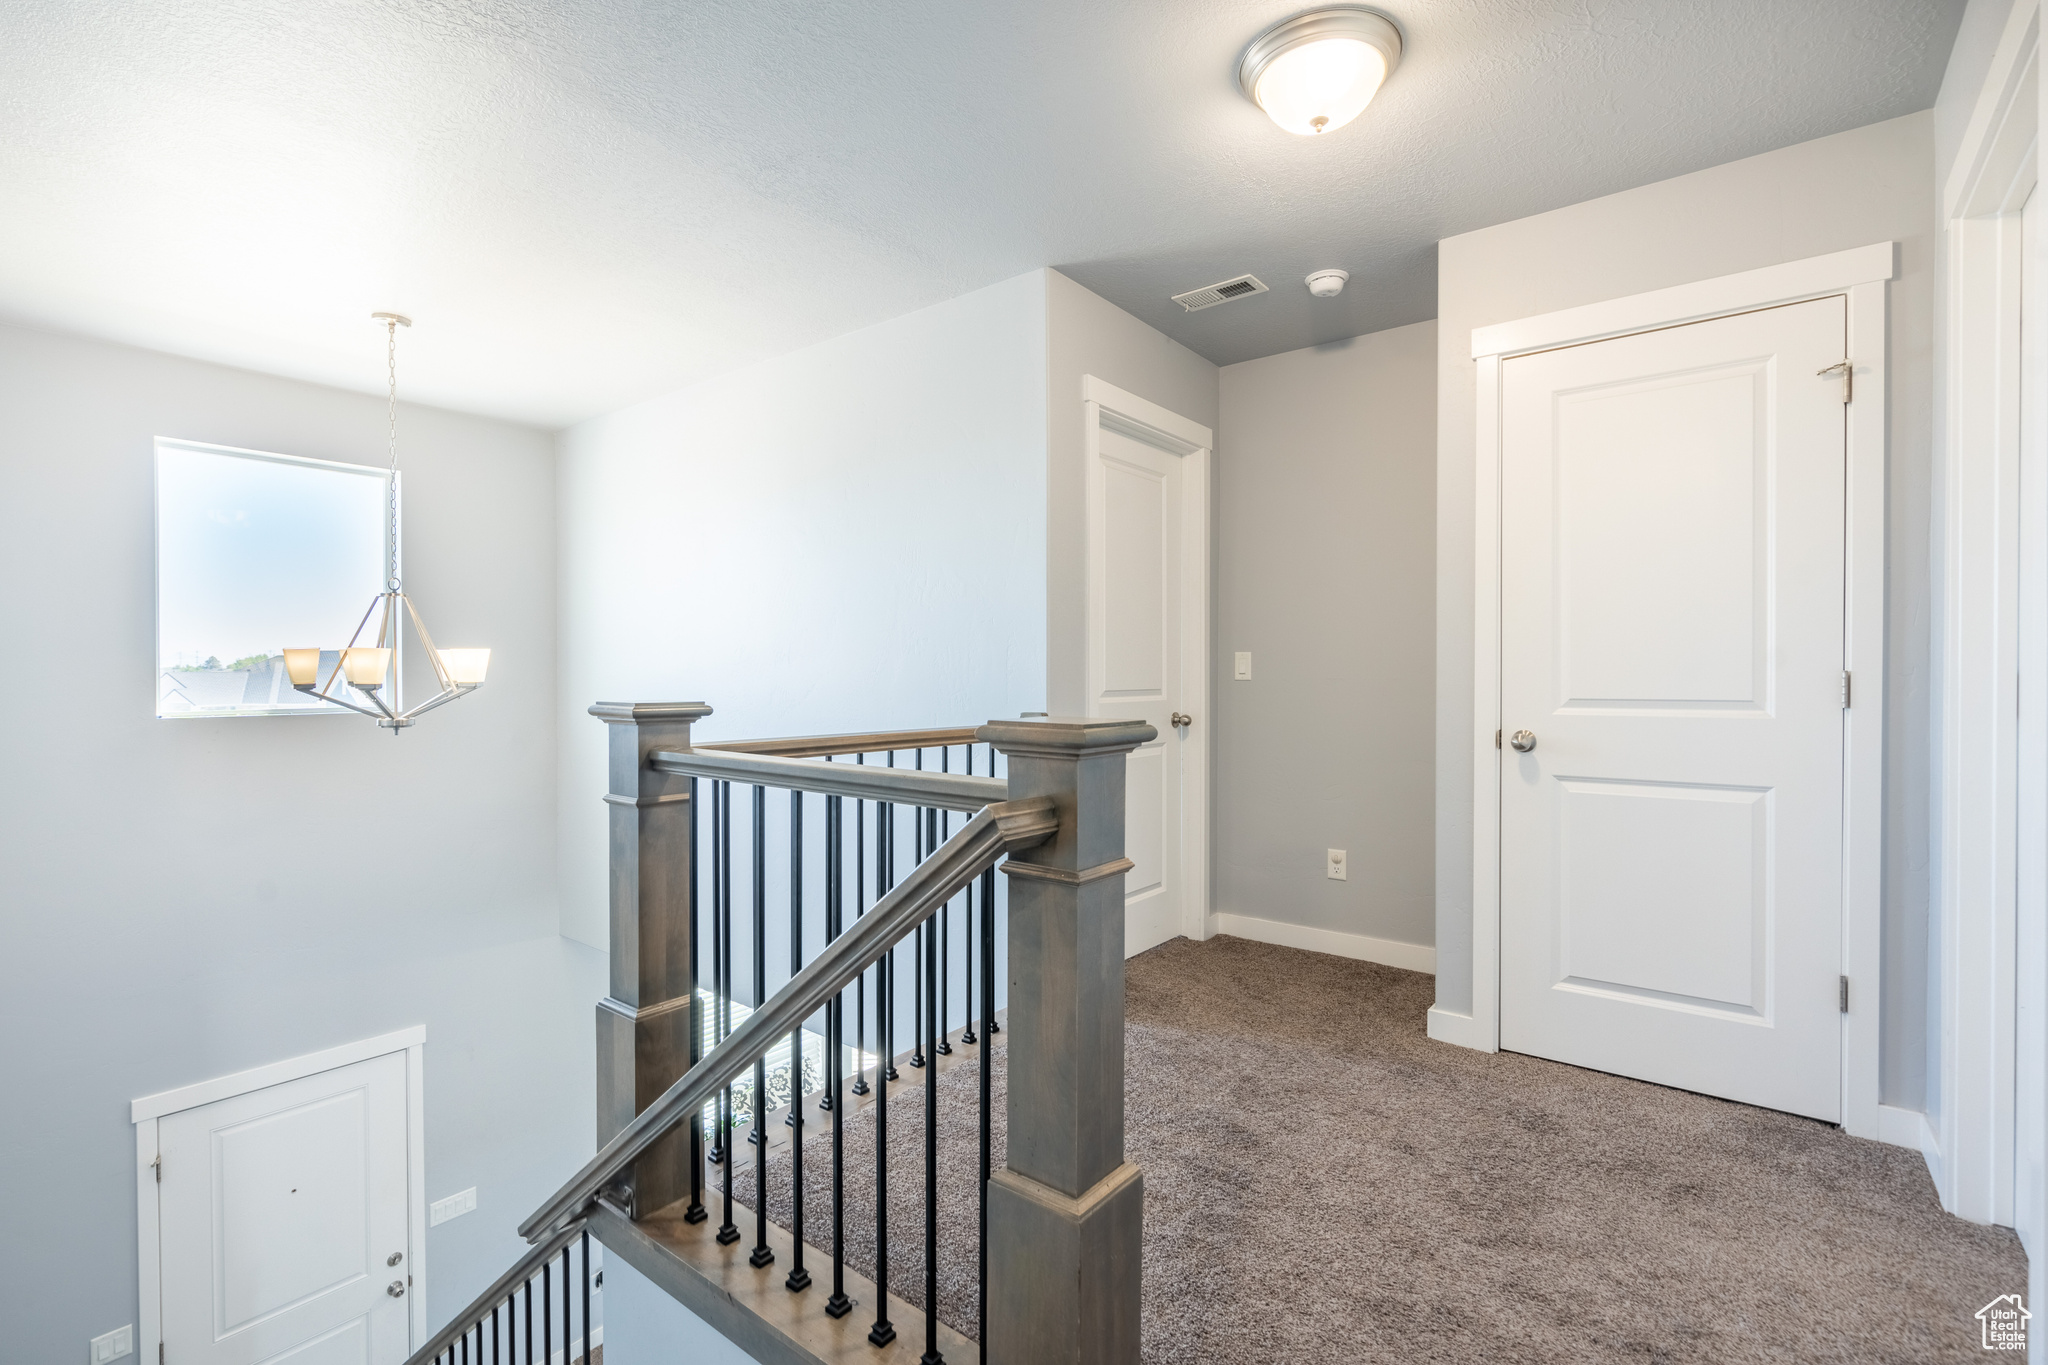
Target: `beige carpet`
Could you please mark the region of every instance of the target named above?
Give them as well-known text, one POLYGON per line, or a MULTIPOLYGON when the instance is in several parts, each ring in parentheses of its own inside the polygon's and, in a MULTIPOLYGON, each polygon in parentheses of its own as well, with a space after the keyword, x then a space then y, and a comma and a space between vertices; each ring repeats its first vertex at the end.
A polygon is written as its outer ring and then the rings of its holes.
MULTIPOLYGON (((1128 964, 1127 1147, 1146 1179, 1144 1357, 1147 1362, 1896 1362, 1907 1365, 1978 1358, 1975 1311, 1998 1294, 2025 1290, 2025 1259, 2013 1235, 1943 1215, 1919 1154, 1845 1136, 1826 1125, 1511 1054, 1483 1055, 1427 1041, 1423 1023, 1434 983, 1424 975, 1222 937, 1203 945, 1175 939, 1128 964)), ((974 1067, 941 1077, 942 1315, 974 1332, 974 1067)), ((891 1289, 923 1302, 922 1097, 890 1102, 891 1289)), ((873 1267, 873 1128, 848 1123, 848 1261, 868 1274, 873 1267)), ((829 1248, 829 1149, 821 1132, 806 1146, 808 1242, 829 1248)), ((770 1168, 771 1216, 788 1221, 787 1165, 770 1168)), ((820 1303, 829 1291, 829 1261, 811 1261, 820 1303)), ((997 1155, 1001 1159, 1001 1065, 996 1066, 997 1155)), ((899 1334, 921 1341, 921 1323, 898 1323, 899 1334)))

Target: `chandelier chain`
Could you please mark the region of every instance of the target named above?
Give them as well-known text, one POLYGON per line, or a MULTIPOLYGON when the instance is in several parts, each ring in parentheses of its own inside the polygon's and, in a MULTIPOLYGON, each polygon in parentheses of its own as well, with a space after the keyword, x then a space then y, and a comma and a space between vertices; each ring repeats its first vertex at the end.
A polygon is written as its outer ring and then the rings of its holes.
POLYGON ((387 576, 390 589, 394 591, 402 590, 398 570, 398 536, 396 490, 396 379, 395 346, 396 318, 387 318, 388 434, 389 470, 387 480, 388 504, 387 576))

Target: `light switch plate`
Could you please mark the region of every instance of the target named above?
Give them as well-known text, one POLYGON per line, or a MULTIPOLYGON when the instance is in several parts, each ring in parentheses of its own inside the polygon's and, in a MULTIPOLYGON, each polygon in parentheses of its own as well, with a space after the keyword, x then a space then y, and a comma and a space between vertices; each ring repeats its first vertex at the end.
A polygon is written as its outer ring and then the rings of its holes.
POLYGON ((430 1226, 436 1226, 451 1219, 475 1210, 477 1203, 475 1186, 434 1202, 430 1206, 430 1226))
POLYGON ((1326 875, 1329 880, 1348 880, 1348 863, 1346 850, 1328 849, 1326 853, 1327 858, 1326 875))
POLYGON ((1251 653, 1247 651, 1241 651, 1235 653, 1234 670, 1234 680, 1250 680, 1252 675, 1251 653))
POLYGON ((95 1338, 90 1341, 89 1365, 102 1365, 129 1355, 133 1353, 133 1328, 131 1323, 95 1338))

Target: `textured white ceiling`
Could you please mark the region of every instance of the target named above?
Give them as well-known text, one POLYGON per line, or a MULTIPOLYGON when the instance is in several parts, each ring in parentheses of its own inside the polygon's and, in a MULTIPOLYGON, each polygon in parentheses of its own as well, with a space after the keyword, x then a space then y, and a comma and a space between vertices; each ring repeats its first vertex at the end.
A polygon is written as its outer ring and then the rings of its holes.
POLYGON ((556 426, 1049 264, 1222 363, 1433 316, 1438 238, 1931 105, 1963 0, 1390 0, 1408 41, 1403 66, 1357 123, 1319 140, 1283 134, 1235 91, 1234 60, 1253 35, 1303 6, 1286 0, 1025 0, 1015 3, 578 0, 12 0, 0 9, 0 316, 356 388, 382 389, 381 333, 364 315, 388 307, 418 320, 402 342, 401 376, 412 398, 556 426), (1275 292, 1186 316, 1166 296, 1244 271, 1258 273, 1275 292), (1312 301, 1300 277, 1328 265, 1353 273, 1340 301, 1312 301))

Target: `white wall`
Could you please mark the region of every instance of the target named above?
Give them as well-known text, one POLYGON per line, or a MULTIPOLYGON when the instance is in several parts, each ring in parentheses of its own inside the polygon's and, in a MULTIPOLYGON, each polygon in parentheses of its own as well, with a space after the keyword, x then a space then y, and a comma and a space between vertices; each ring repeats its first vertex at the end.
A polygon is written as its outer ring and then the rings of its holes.
MULTIPOLYGON (((0 1197, 10 1235, 0 1241, 0 1312, 10 1361, 83 1360, 89 1337, 138 1320, 132 1098, 411 1025, 426 1024, 427 1193, 479 1188, 479 1211, 428 1233, 429 1315, 451 1314, 517 1254, 516 1223, 593 1147, 591 1007, 603 990, 602 960, 554 933, 552 444, 545 432, 418 407, 401 412, 407 582, 438 638, 493 646, 491 683, 397 738, 352 715, 164 721, 154 719, 153 435, 366 463, 383 461, 383 400, 90 341, 0 326, 0 559, 9 660, 0 683, 0 1035, 8 1039, 0 1120, 0 1197)), ((376 338, 365 336, 365 365, 381 364, 376 338)))
POLYGON ((1047 621, 1046 695, 1053 714, 1076 715, 1084 713, 1085 571, 1085 414, 1081 392, 1083 376, 1091 375, 1213 430, 1218 426, 1218 367, 1055 271, 1045 271, 1044 277, 1046 407, 1044 496, 1046 517, 1044 596, 1047 621))
POLYGON ((1891 287, 1890 475, 1882 1098, 1885 1103, 1919 1110, 1924 1090, 1928 881, 1931 352, 1935 253, 1931 115, 1925 111, 1447 240, 1440 244, 1437 547, 1437 888, 1438 1005, 1460 1014, 1470 1009, 1473 484, 1475 395, 1469 333, 1476 327, 1887 240, 1901 242, 1901 273, 1891 287))
POLYGON ((1434 559, 1436 324, 1427 322, 1224 367, 1220 374, 1221 424, 1216 484, 1216 654, 1225 664, 1238 649, 1254 653, 1253 679, 1238 683, 1224 666, 1215 683, 1215 910, 1345 936, 1294 938, 1304 946, 1423 966, 1435 937, 1433 843, 1434 559), (1325 849, 1347 850, 1349 881, 1325 878, 1325 849))
POLYGON ((697 734, 724 738, 968 724, 1045 707, 1045 273, 1035 272, 577 426, 561 436, 559 484, 562 570, 560 683, 562 932, 585 943, 605 945, 604 726, 584 712, 593 701, 705 700, 715 710, 697 734))
POLYGON ((1995 51, 2017 3, 2035 4, 2036 0, 1968 0, 1945 68, 1943 82, 1932 111, 1933 131, 1933 182, 1937 189, 1945 184, 1949 170, 1953 166, 1978 95, 1993 62, 1995 51))

